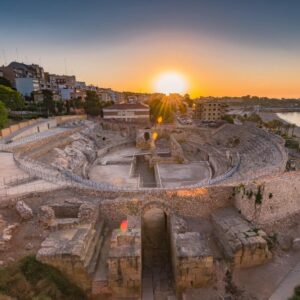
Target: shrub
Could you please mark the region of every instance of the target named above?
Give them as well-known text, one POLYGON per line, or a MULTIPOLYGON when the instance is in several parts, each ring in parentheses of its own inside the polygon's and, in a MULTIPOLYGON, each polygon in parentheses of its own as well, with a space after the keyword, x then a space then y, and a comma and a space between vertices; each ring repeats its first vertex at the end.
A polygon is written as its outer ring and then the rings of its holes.
POLYGON ((295 287, 294 291, 294 295, 287 300, 300 300, 300 285, 299 285, 295 287))
POLYGON ((256 204, 261 204, 262 202, 263 197, 261 192, 261 188, 259 185, 258 190, 256 194, 255 201, 256 204))
POLYGON ((222 119, 227 122, 231 124, 235 123, 234 122, 234 121, 233 117, 229 115, 225 115, 222 119))
POLYGON ((78 287, 72 283, 58 270, 52 267, 38 262, 33 256, 29 256, 6 268, 0 269, 0 294, 2 294, 26 300, 33 299, 44 299, 72 300, 87 299, 83 291, 78 287))
POLYGON ((293 139, 286 139, 285 146, 288 148, 294 149, 298 149, 299 147, 299 142, 293 139))

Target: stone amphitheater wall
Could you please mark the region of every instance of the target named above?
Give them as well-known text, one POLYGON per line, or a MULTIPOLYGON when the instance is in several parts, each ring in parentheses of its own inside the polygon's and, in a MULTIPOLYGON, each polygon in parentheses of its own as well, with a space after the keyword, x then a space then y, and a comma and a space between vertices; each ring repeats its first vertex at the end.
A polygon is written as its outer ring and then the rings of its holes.
POLYGON ((100 192, 96 193, 102 198, 107 199, 100 202, 100 214, 106 218, 109 223, 118 224, 129 215, 141 215, 146 209, 154 207, 165 208, 169 212, 173 212, 180 215, 188 217, 208 217, 215 209, 232 205, 233 203, 232 194, 233 188, 230 186, 218 186, 216 187, 202 188, 175 190, 177 191, 143 192, 114 192, 116 193, 100 192), (118 197, 114 199, 108 199, 106 198, 113 196, 118 197))
POLYGON ((109 146, 108 146, 97 151, 97 157, 100 158, 107 154, 115 151, 120 150, 127 147, 133 146, 135 145, 135 141, 133 139, 128 141, 119 143, 115 145, 109 146))
POLYGON ((235 189, 235 198, 234 203, 237 209, 250 221, 260 224, 271 223, 278 220, 283 219, 300 211, 300 173, 299 171, 285 173, 277 176, 263 178, 254 182, 243 185, 242 184, 235 189))

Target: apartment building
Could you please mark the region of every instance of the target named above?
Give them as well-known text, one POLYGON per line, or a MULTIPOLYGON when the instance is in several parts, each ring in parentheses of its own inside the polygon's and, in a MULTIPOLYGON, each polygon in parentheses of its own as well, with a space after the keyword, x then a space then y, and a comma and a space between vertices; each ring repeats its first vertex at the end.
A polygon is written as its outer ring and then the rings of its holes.
POLYGON ((40 86, 39 81, 37 78, 26 77, 22 78, 16 78, 15 81, 16 90, 24 96, 30 97, 32 92, 36 92, 40 90, 40 86))
POLYGON ((214 121, 222 119, 225 115, 227 111, 227 105, 224 103, 220 101, 209 100, 201 99, 197 99, 195 103, 195 118, 204 121, 214 121))

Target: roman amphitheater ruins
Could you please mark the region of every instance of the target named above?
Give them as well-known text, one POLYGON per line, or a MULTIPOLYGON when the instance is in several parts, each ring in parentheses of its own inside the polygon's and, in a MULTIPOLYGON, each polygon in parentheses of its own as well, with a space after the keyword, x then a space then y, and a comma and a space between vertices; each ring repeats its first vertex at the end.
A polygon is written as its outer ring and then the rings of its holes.
POLYGON ((104 121, 100 119, 87 120, 85 116, 67 116, 34 122, 1 138, 0 151, 0 251, 4 264, 11 255, 12 245, 19 245, 15 259, 30 252, 34 253, 39 261, 56 267, 85 291, 93 299, 194 299, 226 299, 222 298, 196 298, 200 294, 228 295, 235 296, 244 293, 245 299, 267 299, 276 287, 279 277, 269 284, 269 290, 265 292, 260 281, 246 288, 242 281, 256 270, 260 275, 272 270, 272 262, 279 260, 272 233, 278 228, 279 235, 285 231, 281 226, 290 220, 296 227, 284 233, 290 240, 290 252, 300 248, 300 227, 297 215, 300 211, 300 172, 286 172, 288 155, 281 138, 249 124, 240 125, 224 124, 217 127, 182 126, 178 127, 160 125, 147 128, 138 125, 104 121), (264 290, 266 297, 257 298, 256 289, 260 294, 264 290))

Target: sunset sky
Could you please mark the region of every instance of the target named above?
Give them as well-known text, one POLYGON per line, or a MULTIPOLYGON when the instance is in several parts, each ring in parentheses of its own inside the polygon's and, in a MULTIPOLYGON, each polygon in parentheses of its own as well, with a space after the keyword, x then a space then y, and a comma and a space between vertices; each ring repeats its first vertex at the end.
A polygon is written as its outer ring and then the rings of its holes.
POLYGON ((96 0, 54 0, 50 1, 36 0, 19 1, 1 0, 0 15, 0 65, 13 60, 41 64, 48 72, 75 74, 79 80, 105 87, 111 87, 116 90, 129 90, 139 92, 152 92, 155 78, 162 72, 175 71, 183 75, 188 83, 188 92, 193 96, 206 95, 221 96, 238 96, 247 94, 273 97, 300 97, 300 1, 296 0, 172 0, 112 0, 108 1, 96 0))

